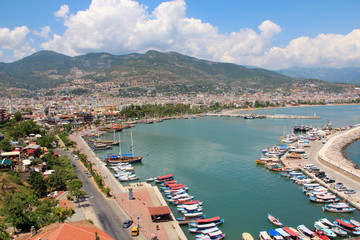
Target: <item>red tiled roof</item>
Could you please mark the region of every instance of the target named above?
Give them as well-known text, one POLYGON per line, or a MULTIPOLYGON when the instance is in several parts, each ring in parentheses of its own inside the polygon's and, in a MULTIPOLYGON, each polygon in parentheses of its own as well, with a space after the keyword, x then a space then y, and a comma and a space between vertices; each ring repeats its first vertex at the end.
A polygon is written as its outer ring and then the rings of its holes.
POLYGON ((60 223, 55 223, 39 230, 37 234, 30 239, 32 240, 36 240, 40 238, 42 239, 55 240, 67 240, 71 239, 82 240, 95 239, 95 232, 96 232, 100 240, 114 240, 113 238, 98 228, 89 223, 85 220, 86 221, 81 221, 69 223, 65 223, 59 224, 60 223))
POLYGON ((171 212, 168 206, 163 206, 159 207, 148 207, 149 212, 151 216, 166 215, 171 213, 171 212))

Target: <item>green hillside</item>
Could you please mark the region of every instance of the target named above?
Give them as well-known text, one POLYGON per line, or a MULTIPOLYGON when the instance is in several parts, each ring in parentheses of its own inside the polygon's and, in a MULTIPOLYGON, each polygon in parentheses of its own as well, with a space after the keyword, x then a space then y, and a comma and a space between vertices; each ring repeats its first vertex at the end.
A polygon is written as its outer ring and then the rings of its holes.
MULTIPOLYGON (((144 54, 113 55, 106 53, 91 53, 81 56, 71 57, 51 51, 40 51, 13 63, 0 63, 0 85, 7 87, 13 86, 27 89, 46 88, 51 88, 63 83, 79 79, 89 79, 98 82, 110 81, 129 86, 153 87, 167 91, 175 85, 183 87, 194 86, 198 88, 221 89, 243 89, 248 88, 252 89, 273 90, 277 88, 288 90, 311 82, 314 80, 299 80, 260 68, 249 68, 229 63, 220 63, 203 60, 173 52, 163 53, 151 50, 144 54)), ((316 81, 318 88, 333 89, 340 91, 350 86, 345 84, 333 84, 321 81, 316 81)))

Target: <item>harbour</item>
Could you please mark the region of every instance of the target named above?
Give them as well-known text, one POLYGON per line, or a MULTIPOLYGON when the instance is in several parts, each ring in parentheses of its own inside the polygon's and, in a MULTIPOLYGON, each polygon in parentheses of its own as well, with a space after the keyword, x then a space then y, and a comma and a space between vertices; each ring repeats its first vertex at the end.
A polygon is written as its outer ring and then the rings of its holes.
MULTIPOLYGON (((162 123, 149 125, 138 125, 131 130, 134 136, 134 144, 137 148, 137 152, 145 156, 142 164, 135 164, 136 171, 142 181, 151 176, 157 176, 172 173, 184 184, 191 187, 191 193, 205 202, 204 211, 208 217, 219 216, 226 218, 226 224, 220 227, 223 232, 227 234, 227 238, 241 237, 241 232, 249 232, 256 236, 259 231, 268 229, 272 227, 266 219, 267 212, 271 212, 282 219, 288 226, 296 226, 300 224, 311 225, 316 220, 321 217, 335 218, 334 214, 324 213, 319 205, 310 203, 298 187, 281 178, 279 174, 271 172, 262 167, 256 167, 255 160, 265 147, 278 144, 278 137, 282 135, 284 127, 289 131, 292 126, 299 122, 288 119, 264 119, 251 121, 234 118, 220 118, 206 117, 197 119, 166 121, 162 123)), ((358 106, 352 106, 343 110, 337 106, 338 113, 342 111, 347 112, 349 116, 343 117, 348 121, 330 116, 336 113, 330 108, 323 107, 317 110, 317 115, 323 117, 319 120, 306 122, 305 124, 322 125, 326 124, 326 119, 330 119, 336 127, 359 122, 356 113, 358 106), (322 111, 328 115, 323 115, 322 111)), ((352 217, 359 218, 359 214, 357 212, 350 214, 336 214, 336 217, 352 217)), ((113 151, 106 150, 96 153, 100 156, 116 152, 115 148, 113 151)), ((121 139, 130 138, 130 131, 124 130, 121 139)), ((182 228, 189 239, 193 239, 194 235, 190 234, 186 228, 182 228)), ((298 108, 300 115, 303 110, 309 112, 309 109, 298 108)), ((288 109, 289 113, 294 114, 295 109, 288 109)), ((124 142, 124 149, 129 148, 128 143, 124 142)), ((310 108, 312 112, 316 108, 310 108)))

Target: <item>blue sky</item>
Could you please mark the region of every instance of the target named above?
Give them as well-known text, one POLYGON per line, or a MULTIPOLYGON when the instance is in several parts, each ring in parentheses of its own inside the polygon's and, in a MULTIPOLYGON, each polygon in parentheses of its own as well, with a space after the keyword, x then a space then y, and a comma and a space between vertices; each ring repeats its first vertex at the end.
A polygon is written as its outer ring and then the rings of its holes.
POLYGON ((0 62, 11 62, 22 58, 40 50, 47 49, 72 56, 95 52, 107 52, 118 55, 136 52, 143 53, 150 49, 162 51, 174 51, 188 55, 214 61, 229 62, 244 65, 253 65, 271 69, 277 69, 295 66, 316 67, 335 67, 360 66, 360 1, 356 0, 337 1, 331 0, 245 0, 228 0, 224 1, 198 0, 189 1, 181 0, 164 1, 158 0, 83 0, 79 1, 59 0, 1 0, 0 5, 0 62))

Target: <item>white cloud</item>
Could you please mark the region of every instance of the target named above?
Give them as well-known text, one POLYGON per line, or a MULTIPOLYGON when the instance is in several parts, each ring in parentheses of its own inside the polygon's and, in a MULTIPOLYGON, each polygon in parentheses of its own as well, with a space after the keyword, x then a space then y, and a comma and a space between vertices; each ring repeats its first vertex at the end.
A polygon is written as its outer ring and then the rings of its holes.
POLYGON ((49 39, 49 35, 51 31, 51 30, 50 26, 43 26, 45 27, 41 27, 41 31, 34 30, 34 32, 33 30, 34 35, 42 37, 42 38, 49 39))
POLYGON ((62 5, 58 11, 54 13, 55 16, 59 18, 62 18, 66 19, 67 18, 70 11, 69 12, 69 8, 68 5, 62 5))
POLYGON ((27 36, 30 31, 26 26, 20 26, 22 27, 17 27, 12 30, 11 30, 7 28, 0 28, 0 49, 4 49, 12 51, 13 55, 14 58, 17 59, 22 58, 35 51, 36 50, 31 47, 31 41, 27 40, 26 36, 27 36))
POLYGON ((273 69, 297 65, 302 66, 332 66, 359 65, 360 59, 360 42, 359 30, 355 30, 347 35, 321 34, 314 38, 304 36, 293 40, 283 49, 272 44, 273 37, 282 31, 281 27, 269 20, 265 20, 255 30, 246 28, 227 34, 221 34, 215 26, 197 19, 186 17, 186 5, 185 0, 175 0, 161 3, 152 13, 148 12, 146 7, 133 0, 93 0, 88 9, 69 15, 69 9, 67 5, 63 5, 55 15, 65 19, 66 30, 63 35, 54 34, 50 40, 42 44, 41 47, 73 56, 90 52, 108 52, 114 54, 123 54, 135 52, 144 52, 150 49, 154 49, 162 51, 176 51, 180 53, 216 61, 232 62, 239 64, 254 65, 273 69))

